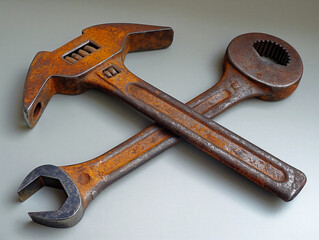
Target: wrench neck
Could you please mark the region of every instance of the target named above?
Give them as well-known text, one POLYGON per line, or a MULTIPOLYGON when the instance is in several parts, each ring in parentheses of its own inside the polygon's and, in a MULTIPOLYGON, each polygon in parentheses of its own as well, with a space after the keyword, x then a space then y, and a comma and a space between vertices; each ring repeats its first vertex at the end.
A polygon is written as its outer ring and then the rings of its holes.
POLYGON ((211 118, 216 116, 238 103, 250 98, 259 97, 265 95, 265 90, 253 83, 238 71, 229 63, 226 61, 224 68, 225 68, 224 73, 222 77, 217 84, 216 84, 210 89, 203 93, 202 95, 207 95, 203 98, 201 95, 194 100, 192 104, 194 104, 196 111, 200 112, 206 116, 206 117, 211 118), (196 101, 197 99, 201 99, 201 102, 196 101), (211 108, 206 108, 208 104, 211 108), (201 111, 201 109, 205 109, 205 112, 201 111))

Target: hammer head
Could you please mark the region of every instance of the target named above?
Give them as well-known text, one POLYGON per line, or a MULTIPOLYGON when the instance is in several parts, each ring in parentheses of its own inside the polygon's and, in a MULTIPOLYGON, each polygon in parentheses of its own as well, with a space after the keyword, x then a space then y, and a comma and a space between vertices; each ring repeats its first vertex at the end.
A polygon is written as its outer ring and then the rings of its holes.
POLYGON ((18 190, 18 193, 21 201, 24 201, 44 186, 47 186, 57 188, 64 190, 67 198, 63 205, 56 211, 30 212, 29 214, 33 221, 43 225, 52 227, 61 228, 71 227, 78 223, 82 217, 84 213, 81 197, 77 187, 73 181, 68 174, 64 172, 61 168, 51 165, 43 165, 33 170, 24 180, 21 184, 18 190))
POLYGON ((31 64, 26 79, 24 90, 24 115, 27 122, 30 127, 34 127, 39 119, 52 96, 57 93, 64 94, 79 94, 90 88, 81 78, 87 73, 99 65, 115 56, 120 56, 120 61, 124 62, 125 57, 128 52, 155 50, 169 47, 173 39, 173 30, 168 27, 123 23, 125 24, 105 24, 90 27, 82 31, 82 35, 57 49, 51 52, 40 52, 36 55, 31 64))

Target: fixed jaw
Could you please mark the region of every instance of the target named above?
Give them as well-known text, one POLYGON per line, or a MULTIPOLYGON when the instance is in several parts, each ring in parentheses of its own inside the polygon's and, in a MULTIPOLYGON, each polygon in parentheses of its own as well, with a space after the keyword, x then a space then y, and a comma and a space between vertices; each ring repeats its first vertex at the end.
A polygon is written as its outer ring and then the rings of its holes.
POLYGON ((68 174, 58 167, 53 165, 44 165, 35 169, 31 172, 28 175, 23 181, 18 189, 18 193, 21 201, 24 201, 44 186, 47 186, 62 189, 65 193, 67 197, 64 203, 58 210, 54 211, 34 212, 30 212, 29 214, 33 221, 43 225, 53 227, 64 228, 73 226, 80 221, 84 213, 84 211, 80 194, 78 188, 68 174))
POLYGON ((24 90, 24 116, 30 128, 35 126, 47 105, 53 95, 58 93, 72 95, 81 93, 90 88, 82 79, 84 75, 101 64, 109 60, 116 55, 120 55, 120 61, 124 62, 125 57, 128 52, 155 50, 165 48, 170 46, 173 40, 173 30, 169 27, 135 24, 121 23, 117 24, 103 24, 90 27, 83 30, 83 34, 66 44, 51 52, 44 51, 37 54, 31 64, 26 79, 24 90))

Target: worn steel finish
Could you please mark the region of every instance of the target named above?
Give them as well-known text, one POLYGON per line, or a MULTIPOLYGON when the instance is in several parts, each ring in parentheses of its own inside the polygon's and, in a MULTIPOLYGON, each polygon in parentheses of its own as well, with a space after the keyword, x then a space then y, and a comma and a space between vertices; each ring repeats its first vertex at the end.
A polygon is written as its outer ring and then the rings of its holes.
MULTIPOLYGON (((298 54, 289 44, 278 38, 269 35, 257 33, 241 35, 233 40, 226 51, 224 64, 225 72, 220 81, 213 87, 188 103, 188 107, 138 78, 128 71, 123 64, 126 52, 165 48, 171 44, 173 33, 170 28, 140 25, 118 24, 94 26, 85 30, 83 35, 51 53, 40 53, 34 60, 30 68, 25 89, 25 115, 30 127, 35 125, 52 95, 56 93, 77 94, 93 87, 112 93, 172 131, 181 136, 251 180, 288 202, 297 195, 307 181, 304 174, 219 125, 208 119, 213 117, 239 102, 250 97, 258 97, 265 100, 280 100, 290 95, 298 85, 302 74, 302 63, 298 54), (75 55, 87 50, 86 44, 96 50, 77 59, 75 55), (57 68, 49 67, 53 62, 57 68), (70 55, 75 61, 70 61, 70 55)), ((117 147, 95 159, 80 164, 60 167, 73 180, 79 191, 84 211, 89 204, 105 187, 176 143, 181 140, 155 124, 154 124, 117 147)), ((26 180, 21 185, 18 192, 23 201, 35 191, 28 191, 30 182, 26 180)), ((62 227, 73 226, 77 221, 71 220, 62 227)), ((30 175, 37 174, 35 169, 30 175)), ((38 217, 38 222, 49 225, 45 222, 41 222, 38 217)), ((62 180, 57 177, 51 179, 62 180)), ((59 221, 58 215, 55 220, 59 221)))
POLYGON ((56 188, 63 189, 66 195, 66 199, 62 206, 56 211, 29 212, 29 216, 31 217, 33 221, 37 222, 43 225, 54 227, 58 227, 62 228, 68 226, 72 226, 79 222, 83 215, 85 210, 83 207, 82 201, 79 190, 76 185, 74 181, 68 174, 59 167, 51 165, 44 165, 35 169, 25 178, 20 187, 19 194, 21 200, 24 200, 44 186, 47 186, 56 188))

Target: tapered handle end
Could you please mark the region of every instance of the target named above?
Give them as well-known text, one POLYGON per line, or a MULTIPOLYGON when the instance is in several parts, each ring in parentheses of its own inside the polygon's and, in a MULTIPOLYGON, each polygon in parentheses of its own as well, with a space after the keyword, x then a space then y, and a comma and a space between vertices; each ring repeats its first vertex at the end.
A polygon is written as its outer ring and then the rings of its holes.
POLYGON ((285 201, 288 202, 294 199, 299 193, 303 188, 306 183, 307 179, 306 175, 302 172, 299 170, 295 169, 289 174, 287 182, 282 184, 283 189, 277 195, 285 201))

